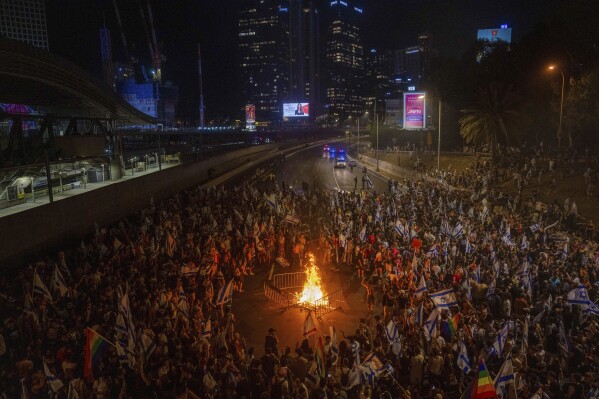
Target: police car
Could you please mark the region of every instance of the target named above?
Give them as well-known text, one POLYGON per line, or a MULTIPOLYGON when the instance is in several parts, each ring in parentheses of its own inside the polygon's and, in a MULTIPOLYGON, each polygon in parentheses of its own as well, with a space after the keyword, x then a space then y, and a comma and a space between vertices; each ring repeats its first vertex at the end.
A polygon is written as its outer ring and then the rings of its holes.
POLYGON ((335 159, 335 163, 334 167, 337 168, 346 168, 347 164, 346 159, 344 156, 340 156, 336 158, 335 159))

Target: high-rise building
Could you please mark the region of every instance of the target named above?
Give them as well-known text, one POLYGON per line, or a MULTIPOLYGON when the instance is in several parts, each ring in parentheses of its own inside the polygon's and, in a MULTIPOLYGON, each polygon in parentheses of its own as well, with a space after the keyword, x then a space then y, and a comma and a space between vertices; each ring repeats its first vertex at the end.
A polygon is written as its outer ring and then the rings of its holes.
POLYGON ((363 89, 363 96, 365 109, 373 113, 375 100, 377 103, 377 112, 384 120, 385 100, 391 96, 391 78, 393 67, 390 51, 384 50, 371 49, 365 53, 365 83, 363 89))
POLYGON ((432 54, 432 36, 429 34, 420 34, 418 37, 418 45, 399 50, 394 50, 394 74, 396 81, 402 85, 405 91, 409 91, 418 90, 426 84, 430 70, 430 61, 432 54))
POLYGON ((290 0, 289 13, 289 51, 290 73, 290 101, 308 101, 311 105, 312 112, 317 110, 321 102, 321 58, 320 27, 321 19, 319 10, 316 6, 314 1, 300 0, 290 0))
POLYGON ((240 12, 238 37, 242 84, 242 91, 245 103, 256 105, 256 121, 273 121, 282 119, 282 104, 289 95, 290 82, 289 19, 289 1, 283 0, 246 0, 240 12))
POLYGON ((363 14, 363 9, 354 4, 351 0, 333 0, 329 2, 330 12, 330 19, 328 33, 326 54, 328 81, 326 90, 329 114, 344 119, 350 116, 360 116, 364 111, 364 105, 362 95, 362 83, 364 76, 364 58, 360 27, 363 14))
POLYGON ((21 41, 40 48, 49 50, 44 1, 45 0, 0 0, 0 36, 21 41))

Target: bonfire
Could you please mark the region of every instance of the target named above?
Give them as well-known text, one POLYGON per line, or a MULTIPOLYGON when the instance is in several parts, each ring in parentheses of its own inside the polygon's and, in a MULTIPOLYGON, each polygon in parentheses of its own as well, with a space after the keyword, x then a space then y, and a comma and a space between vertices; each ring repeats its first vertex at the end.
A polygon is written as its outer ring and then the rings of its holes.
POLYGON ((326 294, 321 284, 321 279, 319 275, 319 270, 315 262, 313 254, 309 254, 309 261, 305 271, 306 273, 306 281, 301 292, 296 294, 297 301, 299 304, 315 306, 326 306, 328 303, 328 299, 324 298, 326 294))

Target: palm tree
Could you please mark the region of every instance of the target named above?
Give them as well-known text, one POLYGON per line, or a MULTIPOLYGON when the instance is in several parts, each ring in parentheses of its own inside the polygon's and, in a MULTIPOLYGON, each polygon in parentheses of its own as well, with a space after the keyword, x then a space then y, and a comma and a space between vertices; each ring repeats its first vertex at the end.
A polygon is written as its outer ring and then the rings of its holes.
POLYGON ((476 98, 475 106, 461 111, 464 115, 459 119, 460 135, 465 139, 466 143, 478 145, 489 145, 491 150, 492 163, 495 164, 498 144, 511 145, 514 141, 514 131, 522 125, 523 120, 527 119, 522 109, 523 103, 520 96, 509 86, 498 83, 492 83, 479 89, 476 98))

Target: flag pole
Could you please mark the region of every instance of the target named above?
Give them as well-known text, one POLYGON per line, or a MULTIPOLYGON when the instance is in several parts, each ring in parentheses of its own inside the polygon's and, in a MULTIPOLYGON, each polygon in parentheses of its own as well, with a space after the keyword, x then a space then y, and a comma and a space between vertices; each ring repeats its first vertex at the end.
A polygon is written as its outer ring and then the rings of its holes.
POLYGON ((106 341, 106 342, 114 347, 116 347, 115 344, 114 344, 100 334, 96 331, 89 327, 88 327, 85 329, 93 331, 96 334, 101 338, 106 341))

